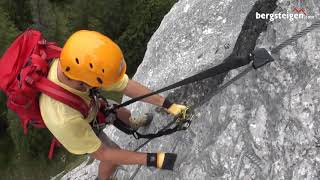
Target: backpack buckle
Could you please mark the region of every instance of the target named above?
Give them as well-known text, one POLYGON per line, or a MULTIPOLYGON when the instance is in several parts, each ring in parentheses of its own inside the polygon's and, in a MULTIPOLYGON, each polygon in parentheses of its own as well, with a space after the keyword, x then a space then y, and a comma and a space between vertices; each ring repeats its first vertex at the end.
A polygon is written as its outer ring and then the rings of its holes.
POLYGON ((39 45, 47 46, 47 41, 44 39, 40 40, 38 42, 39 45))
POLYGON ((34 79, 29 76, 28 75, 25 79, 25 80, 29 85, 33 85, 34 81, 34 79))

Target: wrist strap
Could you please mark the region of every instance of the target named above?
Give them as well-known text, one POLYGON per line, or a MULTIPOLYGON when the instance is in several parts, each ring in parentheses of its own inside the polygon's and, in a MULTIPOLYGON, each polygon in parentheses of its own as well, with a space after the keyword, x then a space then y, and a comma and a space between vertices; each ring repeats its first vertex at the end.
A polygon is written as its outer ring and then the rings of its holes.
POLYGON ((147 153, 147 166, 157 167, 157 154, 155 153, 147 153))
POLYGON ((169 100, 166 98, 165 99, 163 103, 162 107, 167 109, 170 108, 170 107, 173 103, 169 100))

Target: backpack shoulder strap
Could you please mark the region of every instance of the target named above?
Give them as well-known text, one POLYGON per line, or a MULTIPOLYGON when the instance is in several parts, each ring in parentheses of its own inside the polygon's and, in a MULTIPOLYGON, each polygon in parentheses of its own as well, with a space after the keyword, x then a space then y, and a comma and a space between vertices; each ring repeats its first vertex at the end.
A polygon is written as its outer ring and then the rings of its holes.
POLYGON ((84 117, 87 117, 89 112, 89 108, 88 106, 82 98, 70 92, 51 81, 44 77, 42 77, 35 83, 35 87, 40 91, 45 94, 75 109, 81 112, 84 117))
MULTIPOLYGON (((82 98, 70 92, 44 77, 41 77, 35 84, 35 88, 36 88, 41 92, 73 108, 79 111, 85 118, 88 116, 89 112, 89 108, 85 102, 82 98)), ((61 146, 60 142, 54 137, 53 136, 48 154, 48 158, 51 160, 53 156, 55 146, 61 146)))
MULTIPOLYGON (((44 77, 42 77, 36 82, 35 86, 38 90, 47 95, 79 111, 85 117, 87 117, 89 112, 89 108, 85 102, 82 98, 70 92, 44 77)), ((45 52, 40 52, 40 54, 45 55, 40 59, 50 59, 57 58, 59 57, 61 52, 61 48, 56 45, 56 43, 52 42, 48 42, 44 39, 43 38, 41 42, 40 40, 37 44, 45 46, 45 52)))

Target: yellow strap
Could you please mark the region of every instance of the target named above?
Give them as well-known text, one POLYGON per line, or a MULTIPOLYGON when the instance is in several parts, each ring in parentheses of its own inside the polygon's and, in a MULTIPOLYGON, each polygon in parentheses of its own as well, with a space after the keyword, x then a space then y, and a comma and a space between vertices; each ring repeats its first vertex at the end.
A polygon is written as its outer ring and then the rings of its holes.
POLYGON ((158 152, 157 155, 157 168, 162 168, 164 161, 165 157, 165 153, 161 152, 158 152))

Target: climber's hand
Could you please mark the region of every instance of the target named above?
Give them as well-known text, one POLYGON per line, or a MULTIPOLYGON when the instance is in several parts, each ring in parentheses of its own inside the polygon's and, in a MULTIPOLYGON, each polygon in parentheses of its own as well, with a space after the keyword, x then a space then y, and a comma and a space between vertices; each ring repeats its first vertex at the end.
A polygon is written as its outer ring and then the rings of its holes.
POLYGON ((167 109, 167 113, 168 112, 173 115, 176 116, 178 116, 182 114, 188 109, 187 107, 183 105, 177 104, 173 103, 175 104, 173 104, 167 109))
POLYGON ((159 152, 157 153, 148 153, 147 156, 147 166, 157 167, 157 168, 169 170, 173 170, 174 166, 177 156, 177 154, 171 153, 167 153, 159 152))
POLYGON ((165 99, 164 103, 163 103, 162 107, 166 108, 166 111, 174 116, 178 116, 184 113, 185 113, 188 108, 187 106, 183 105, 170 102, 168 99, 165 99))

